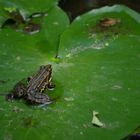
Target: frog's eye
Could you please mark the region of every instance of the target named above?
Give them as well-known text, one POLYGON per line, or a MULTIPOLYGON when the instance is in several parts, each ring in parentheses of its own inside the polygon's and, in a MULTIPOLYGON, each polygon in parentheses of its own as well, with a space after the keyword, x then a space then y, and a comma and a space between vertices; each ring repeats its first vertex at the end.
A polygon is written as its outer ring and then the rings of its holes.
POLYGON ((28 83, 32 78, 32 76, 31 76, 27 78, 28 83))
POLYGON ((40 65, 40 70, 42 70, 46 67, 43 65, 41 67, 40 65))
POLYGON ((49 64, 48 63, 47 68, 50 68, 51 70, 51 64, 49 64))

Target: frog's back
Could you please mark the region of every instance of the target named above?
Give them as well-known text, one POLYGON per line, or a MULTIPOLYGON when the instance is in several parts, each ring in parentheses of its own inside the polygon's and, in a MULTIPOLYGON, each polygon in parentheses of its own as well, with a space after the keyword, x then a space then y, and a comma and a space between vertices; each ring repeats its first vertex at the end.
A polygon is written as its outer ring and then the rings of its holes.
POLYGON ((34 92, 32 91, 36 92, 39 92, 43 90, 41 89, 44 89, 47 84, 48 84, 51 77, 52 69, 51 70, 51 65, 47 66, 49 65, 40 67, 40 69, 37 73, 37 74, 33 76, 30 80, 28 84, 27 90, 28 94, 30 92, 34 92))

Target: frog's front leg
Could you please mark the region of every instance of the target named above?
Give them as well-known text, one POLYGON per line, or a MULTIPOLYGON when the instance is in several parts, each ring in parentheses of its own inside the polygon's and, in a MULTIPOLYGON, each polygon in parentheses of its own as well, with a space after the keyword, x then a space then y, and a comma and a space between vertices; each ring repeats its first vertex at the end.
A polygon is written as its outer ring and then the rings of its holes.
POLYGON ((51 81, 50 82, 46 82, 41 85, 41 87, 40 92, 43 93, 44 93, 46 89, 49 90, 53 90, 55 86, 51 81))
POLYGON ((49 82, 47 86, 48 90, 53 90, 55 88, 55 84, 51 82, 49 82))
POLYGON ((46 83, 46 87, 49 89, 47 90, 53 90, 55 88, 55 84, 52 82, 52 78, 50 78, 47 84, 46 83))
POLYGON ((27 99, 28 103, 33 104, 51 104, 52 102, 52 101, 47 94, 45 94, 38 92, 30 92, 29 94, 28 92, 27 99))

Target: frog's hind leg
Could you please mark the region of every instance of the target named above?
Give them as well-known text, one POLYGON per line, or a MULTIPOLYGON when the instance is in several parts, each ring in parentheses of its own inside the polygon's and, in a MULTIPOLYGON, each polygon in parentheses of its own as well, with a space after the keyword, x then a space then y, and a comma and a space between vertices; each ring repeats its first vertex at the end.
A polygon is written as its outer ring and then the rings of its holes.
POLYGON ((51 104, 52 102, 48 95, 47 94, 37 93, 28 93, 27 100, 30 104, 51 104))
POLYGON ((6 96, 6 100, 8 101, 12 101, 14 99, 20 99, 25 97, 26 95, 26 88, 24 84, 23 85, 22 81, 19 82, 15 85, 13 90, 8 94, 6 96))

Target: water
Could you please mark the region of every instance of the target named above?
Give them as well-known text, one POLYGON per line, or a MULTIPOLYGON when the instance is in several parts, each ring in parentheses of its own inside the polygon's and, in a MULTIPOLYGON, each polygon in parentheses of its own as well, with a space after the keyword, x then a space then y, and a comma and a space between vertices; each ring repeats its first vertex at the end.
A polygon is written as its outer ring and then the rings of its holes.
POLYGON ((99 0, 75 0, 77 1, 73 0, 61 0, 59 4, 60 7, 65 11, 66 11, 69 16, 71 21, 76 17, 92 9, 97 8, 108 5, 121 4, 123 4, 129 7, 138 12, 140 12, 140 2, 139 0, 135 0, 135 2, 132 0, 103 0, 105 1, 99 0))

